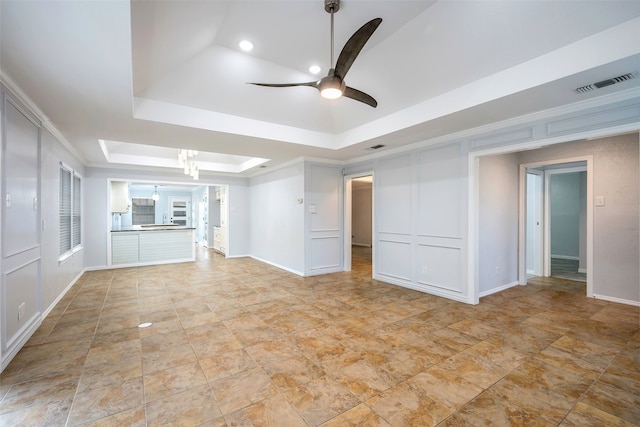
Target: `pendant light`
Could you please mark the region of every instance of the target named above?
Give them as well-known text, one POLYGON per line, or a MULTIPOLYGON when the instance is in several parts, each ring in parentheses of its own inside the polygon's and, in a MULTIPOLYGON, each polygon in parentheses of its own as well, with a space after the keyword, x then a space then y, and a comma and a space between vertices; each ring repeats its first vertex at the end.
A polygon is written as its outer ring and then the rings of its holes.
POLYGON ((152 200, 157 201, 159 200, 160 196, 157 190, 157 186, 155 186, 155 189, 151 196, 152 200))

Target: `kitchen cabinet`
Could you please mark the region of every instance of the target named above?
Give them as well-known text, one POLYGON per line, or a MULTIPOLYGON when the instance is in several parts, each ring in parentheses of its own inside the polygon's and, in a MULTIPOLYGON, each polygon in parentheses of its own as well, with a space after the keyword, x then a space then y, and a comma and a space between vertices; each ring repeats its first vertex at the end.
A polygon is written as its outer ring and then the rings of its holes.
POLYGON ((127 265, 131 266, 160 264, 195 261, 195 229, 182 227, 144 226, 135 226, 129 230, 111 231, 111 265, 127 265))
POLYGON ((116 213, 128 213, 130 205, 129 190, 129 183, 125 181, 111 181, 111 212, 116 213))
POLYGON ((226 255, 228 251, 228 245, 227 241, 228 237, 228 217, 227 194, 227 187, 215 187, 214 193, 215 195, 210 199, 209 212, 209 223, 212 227, 212 231, 209 235, 209 239, 208 246, 220 253, 226 255))
POLYGON ((215 226, 213 229, 213 249, 218 252, 222 254, 226 254, 226 238, 225 231, 222 227, 215 226))

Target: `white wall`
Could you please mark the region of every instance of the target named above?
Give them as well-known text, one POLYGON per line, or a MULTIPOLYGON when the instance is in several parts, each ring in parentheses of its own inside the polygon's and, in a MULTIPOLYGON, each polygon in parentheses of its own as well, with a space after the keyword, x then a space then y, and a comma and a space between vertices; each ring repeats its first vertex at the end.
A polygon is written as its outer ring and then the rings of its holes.
POLYGON ((519 170, 517 153, 495 156, 485 156, 480 158, 479 171, 479 287, 481 296, 518 284, 518 182, 519 170))
POLYGON ((42 218, 45 222, 45 228, 42 232, 42 305, 46 314, 67 287, 83 272, 87 241, 87 218, 86 207, 82 214, 82 241, 84 248, 62 262, 58 263, 59 255, 59 169, 61 161, 71 167, 81 175, 83 188, 82 197, 85 207, 87 195, 85 173, 85 168, 47 129, 43 129, 41 139, 41 168, 42 186, 41 190, 42 218))
POLYGON ((579 190, 580 194, 579 231, 579 272, 586 273, 587 269, 587 171, 579 172, 580 176, 580 186, 579 190))
POLYGON ((249 192, 250 216, 250 240, 251 244, 249 253, 255 258, 303 276, 305 269, 305 261, 304 240, 305 234, 304 197, 304 163, 300 161, 294 164, 251 178, 249 192))
POLYGON ((605 196, 605 207, 594 207, 593 230, 593 291, 595 295, 611 299, 618 299, 624 302, 640 302, 640 273, 637 262, 640 258, 639 239, 639 220, 640 210, 639 189, 640 185, 639 166, 639 133, 630 134, 593 140, 571 142, 523 152, 519 154, 519 162, 526 163, 568 158, 593 154, 593 164, 594 196, 605 196))
POLYGON ((369 183, 362 183, 352 189, 352 244, 367 246, 372 246, 372 185, 369 183))
POLYGON ((580 250, 580 214, 582 210, 581 202, 586 203, 586 199, 580 200, 581 176, 586 180, 586 175, 580 175, 580 172, 572 172, 568 173, 558 173, 550 174, 549 193, 550 242, 551 256, 558 258, 579 260, 580 250))

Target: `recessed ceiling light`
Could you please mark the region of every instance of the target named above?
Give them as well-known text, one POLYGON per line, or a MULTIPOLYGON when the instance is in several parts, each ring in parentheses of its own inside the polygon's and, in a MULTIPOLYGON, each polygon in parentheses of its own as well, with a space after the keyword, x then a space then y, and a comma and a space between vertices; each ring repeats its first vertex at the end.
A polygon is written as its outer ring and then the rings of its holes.
POLYGON ((309 72, 313 74, 317 74, 321 71, 321 67, 317 65, 313 65, 309 67, 309 72))
POLYGON ((239 47, 244 51, 248 52, 252 50, 254 46, 252 45, 254 44, 247 40, 244 40, 239 43, 239 47))

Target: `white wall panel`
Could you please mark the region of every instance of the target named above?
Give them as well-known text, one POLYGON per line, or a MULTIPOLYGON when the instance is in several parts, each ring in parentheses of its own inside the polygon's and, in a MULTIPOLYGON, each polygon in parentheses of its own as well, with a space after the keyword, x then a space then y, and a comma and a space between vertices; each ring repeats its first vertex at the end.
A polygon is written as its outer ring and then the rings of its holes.
POLYGON ((5 273, 3 280, 5 283, 5 297, 2 308, 5 315, 5 339, 6 345, 5 350, 13 345, 13 341, 18 338, 22 329, 29 325, 35 316, 39 314, 40 310, 38 306, 38 282, 39 266, 40 260, 35 260, 27 264, 19 267, 12 271, 5 273), (19 320, 18 316, 18 308, 24 303, 24 312, 19 320))
POLYGON ((342 176, 338 168, 331 166, 309 165, 309 171, 310 175, 307 181, 307 207, 312 203, 315 207, 315 214, 310 214, 311 224, 310 231, 314 232, 319 231, 326 231, 330 230, 335 231, 341 229, 342 218, 341 205, 341 194, 342 176))
POLYGON ((464 290, 462 278, 462 261, 460 248, 420 245, 418 245, 418 251, 420 278, 418 283, 458 293, 462 293, 464 290))
POLYGON ((418 204, 419 208, 418 235, 427 236, 455 237, 460 238, 462 234, 462 200, 464 192, 462 170, 462 156, 461 149, 458 143, 421 152, 419 156, 419 199, 418 204))
POLYGON ((332 164, 321 164, 306 162, 305 167, 305 225, 306 229, 305 238, 305 275, 315 275, 341 271, 343 267, 342 233, 343 221, 343 205, 342 200, 343 188, 343 178, 340 167, 332 164))
POLYGON ((341 240, 338 235, 335 237, 317 237, 311 239, 311 270, 328 269, 340 268, 342 262, 341 249, 341 240))
POLYGON ((381 163, 376 174, 376 188, 375 203, 377 227, 380 232, 403 234, 411 234, 412 198, 412 164, 410 155, 405 155, 388 159, 381 163))
POLYGON ((378 273, 385 276, 389 276, 393 278, 409 281, 413 278, 411 276, 412 266, 412 247, 410 243, 404 242, 384 240, 378 241, 378 247, 376 252, 378 273))
POLYGON ((6 193, 4 203, 3 231, 3 256, 10 256, 29 249, 39 246, 39 212, 38 207, 40 203, 38 191, 39 178, 39 128, 10 102, 6 102, 6 141, 4 147, 4 154, 5 158, 3 175, 5 180, 4 186, 6 193))

